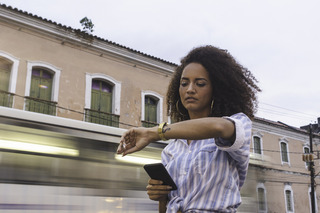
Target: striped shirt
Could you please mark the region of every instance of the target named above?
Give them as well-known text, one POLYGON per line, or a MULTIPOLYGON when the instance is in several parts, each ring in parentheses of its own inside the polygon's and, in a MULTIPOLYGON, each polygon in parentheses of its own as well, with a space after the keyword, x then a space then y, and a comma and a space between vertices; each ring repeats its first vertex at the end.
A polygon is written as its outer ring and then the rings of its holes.
POLYGON ((204 212, 236 212, 237 208, 241 202, 240 189, 244 183, 246 177, 249 160, 251 136, 251 121, 244 113, 238 113, 226 118, 232 120, 235 124, 236 134, 236 138, 233 144, 229 141, 218 138, 214 138, 192 141, 189 146, 186 139, 178 139, 170 142, 162 152, 162 161, 178 187, 178 189, 170 192, 167 207, 167 212, 174 213, 179 210, 183 212, 193 213, 204 212))

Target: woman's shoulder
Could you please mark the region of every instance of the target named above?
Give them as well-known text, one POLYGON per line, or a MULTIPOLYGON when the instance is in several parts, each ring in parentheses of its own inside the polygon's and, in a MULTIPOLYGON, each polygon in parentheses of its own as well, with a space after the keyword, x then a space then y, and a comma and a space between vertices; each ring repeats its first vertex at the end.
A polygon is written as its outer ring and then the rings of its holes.
POLYGON ((251 119, 245 114, 241 112, 234 114, 230 116, 225 116, 228 117, 232 119, 235 119, 240 120, 244 122, 250 122, 251 124, 251 119))
POLYGON ((252 122, 250 118, 245 114, 241 112, 234 114, 230 116, 226 116, 226 118, 232 120, 235 124, 239 124, 237 125, 236 126, 240 125, 246 129, 250 129, 252 126, 252 122))

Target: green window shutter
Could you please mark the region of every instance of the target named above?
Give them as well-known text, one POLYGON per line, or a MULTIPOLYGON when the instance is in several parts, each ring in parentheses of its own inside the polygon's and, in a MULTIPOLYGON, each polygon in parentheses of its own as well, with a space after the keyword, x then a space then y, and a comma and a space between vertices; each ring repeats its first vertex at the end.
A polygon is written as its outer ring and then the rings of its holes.
POLYGON ((32 75, 30 91, 30 96, 35 98, 39 98, 39 99, 51 101, 52 83, 52 75, 48 72, 44 70, 35 69, 33 72, 35 71, 39 72, 39 75, 32 75))
POLYGON ((91 109, 93 110, 102 111, 100 112, 112 113, 112 86, 109 84, 103 81, 95 80, 92 81, 91 100, 91 109))
POLYGON ((40 78, 32 76, 31 82, 30 93, 30 97, 37 98, 41 97, 40 96, 40 92, 39 87, 41 81, 40 78))
POLYGON ((44 79, 42 78, 40 82, 39 89, 39 98, 45 100, 51 101, 52 87, 52 79, 44 79))
POLYGON ((149 107, 149 121, 156 123, 157 123, 157 106, 153 105, 152 105, 150 106, 149 107))
POLYGON ((8 92, 10 79, 10 75, 12 67, 12 63, 9 61, 1 57, 0 58, 0 90, 2 90, 8 92))
POLYGON ((112 113, 112 94, 110 93, 105 92, 101 92, 101 96, 100 111, 108 113, 112 113))
POLYGON ((94 110, 99 111, 100 109, 100 92, 101 91, 97 90, 92 89, 91 92, 91 109, 94 110))
POLYGON ((147 96, 145 98, 145 121, 156 123, 157 123, 157 101, 151 97, 147 96))
POLYGON ((10 70, 1 69, 0 67, 0 90, 7 91, 8 91, 9 87, 10 75, 10 70))
POLYGON ((113 124, 112 106, 112 94, 113 86, 106 82, 100 80, 94 79, 92 80, 91 97, 91 110, 89 116, 90 123, 91 122, 106 125, 112 126, 113 124))
POLYGON ((30 88, 30 97, 35 98, 41 100, 28 100, 28 110, 31 111, 38 112, 46 114, 50 114, 54 115, 55 113, 55 105, 51 103, 53 75, 48 71, 38 68, 34 68, 32 71, 31 83, 30 88))
MULTIPOLYGON (((8 95, 10 94, 4 93, 9 91, 10 74, 10 70, 9 69, 5 69, 1 67, 0 66, 0 102, 0 106, 12 107, 11 106, 12 100, 12 96, 8 95), (3 91, 5 92, 2 92, 3 91)), ((1 66, 3 64, 0 64, 0 65, 1 66)), ((1 63, 1 60, 0 62, 1 63)))

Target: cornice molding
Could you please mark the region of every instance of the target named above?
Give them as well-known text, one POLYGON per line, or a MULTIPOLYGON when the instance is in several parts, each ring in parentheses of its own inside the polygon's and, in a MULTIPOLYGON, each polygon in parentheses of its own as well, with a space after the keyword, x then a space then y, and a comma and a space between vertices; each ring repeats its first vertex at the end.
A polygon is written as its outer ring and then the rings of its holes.
POLYGON ((44 36, 56 39, 61 42, 62 45, 66 45, 69 43, 72 45, 83 47, 88 50, 97 52, 98 57, 104 55, 114 57, 117 59, 123 59, 124 58, 135 65, 146 67, 167 74, 172 74, 177 65, 134 50, 117 44, 103 39, 69 27, 63 26, 54 22, 49 21, 40 17, 28 14, 7 8, 0 7, 0 21, 7 23, 7 24, 16 26, 18 31, 25 29, 32 32, 35 32, 44 36))

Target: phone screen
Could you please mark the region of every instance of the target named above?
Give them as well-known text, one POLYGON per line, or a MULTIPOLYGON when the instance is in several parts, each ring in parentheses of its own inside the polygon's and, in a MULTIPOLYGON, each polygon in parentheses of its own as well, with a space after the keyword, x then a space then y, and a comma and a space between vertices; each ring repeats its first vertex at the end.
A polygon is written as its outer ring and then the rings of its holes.
POLYGON ((158 163, 154 164, 148 164, 144 165, 144 168, 150 177, 152 179, 159 180, 163 181, 163 185, 168 185, 172 187, 171 191, 172 190, 176 190, 177 188, 176 184, 175 183, 162 163, 158 163))

